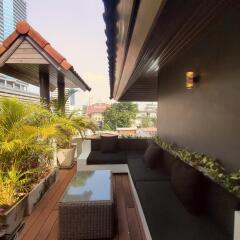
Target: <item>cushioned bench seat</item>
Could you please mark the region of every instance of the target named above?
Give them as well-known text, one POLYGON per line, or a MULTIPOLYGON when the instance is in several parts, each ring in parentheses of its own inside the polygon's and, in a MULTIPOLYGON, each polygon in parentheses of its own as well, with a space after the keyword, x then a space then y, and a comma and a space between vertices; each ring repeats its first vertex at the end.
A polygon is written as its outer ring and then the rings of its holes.
POLYGON ((91 165, 92 164, 125 164, 127 161, 127 155, 125 151, 121 151, 114 153, 103 153, 100 151, 91 151, 87 159, 87 164, 91 165))
POLYGON ((230 236, 223 232, 219 226, 207 216, 195 216, 187 212, 180 201, 177 198, 171 188, 170 182, 166 181, 147 181, 143 182, 141 181, 136 182, 136 187, 141 203, 147 222, 153 240, 157 240, 161 239, 166 240, 175 240, 173 239, 182 240, 232 240, 232 236, 230 236))
POLYGON ((151 181, 166 180, 170 180, 170 177, 163 168, 160 168, 150 169, 146 167, 146 164, 144 164, 143 157, 143 153, 135 152, 128 152, 127 155, 127 161, 129 169, 133 182, 135 183, 138 181, 151 181))

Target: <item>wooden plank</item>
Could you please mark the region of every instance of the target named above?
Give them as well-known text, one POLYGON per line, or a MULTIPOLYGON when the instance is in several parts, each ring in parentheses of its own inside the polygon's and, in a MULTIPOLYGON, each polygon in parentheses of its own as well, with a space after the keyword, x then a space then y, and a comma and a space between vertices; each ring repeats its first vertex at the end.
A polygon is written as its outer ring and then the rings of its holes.
POLYGON ((130 188, 128 177, 127 174, 126 176, 122 176, 122 182, 123 192, 125 200, 125 206, 128 208, 134 208, 134 203, 132 195, 130 188))
POLYGON ((23 40, 24 42, 24 37, 22 36, 23 37, 19 37, 11 46, 7 51, 3 53, 3 54, 0 58, 0 67, 2 67, 6 64, 5 63, 16 49, 17 49, 22 42, 23 40))
POLYGON ((58 223, 59 225, 58 219, 57 219, 54 224, 50 232, 49 233, 48 238, 47 236, 47 240, 58 240, 59 238, 59 227, 58 223))
POLYGON ((119 240, 130 240, 129 231, 127 221, 126 222, 127 217, 125 209, 124 197, 122 193, 123 193, 122 184, 122 176, 120 175, 116 175, 116 200, 117 208, 118 226, 118 230, 119 240))
POLYGON ((39 53, 33 48, 19 48, 17 49, 16 49, 14 53, 19 54, 26 54, 26 53, 30 54, 39 53))
POLYGON ((138 195, 134 186, 131 176, 129 172, 129 181, 130 187, 134 200, 134 204, 136 212, 140 225, 140 230, 143 240, 151 239, 151 237, 147 224, 143 211, 141 207, 140 201, 139 200, 138 195))
POLYGON ((24 49, 27 48, 32 49, 33 48, 32 44, 31 44, 26 40, 24 40, 19 47, 20 49, 24 49))
POLYGON ((34 239, 38 234, 42 226, 50 214, 51 211, 54 207, 56 203, 63 193, 68 184, 72 177, 73 176, 69 174, 64 180, 65 180, 62 184, 57 190, 52 199, 48 202, 43 211, 41 211, 41 214, 39 218, 37 218, 36 224, 33 224, 30 229, 26 233, 24 236, 24 238, 29 239, 34 239))
MULTIPOLYGON (((76 170, 76 165, 75 168, 70 170, 60 170, 59 180, 40 202, 36 208, 31 215, 27 219, 26 224, 20 237, 21 240, 58 240, 58 201, 62 194, 65 190, 69 182, 74 174, 76 170)), ((117 224, 116 224, 118 228, 115 235, 113 239, 116 240, 141 240, 145 239, 142 235, 140 224, 140 220, 138 217, 137 212, 135 207, 126 207, 130 205, 131 201, 135 201, 131 197, 132 194, 128 176, 126 175, 113 175, 112 182, 113 186, 113 190, 115 202, 115 212, 117 219, 117 224)))
POLYGON ((59 180, 55 183, 54 187, 44 196, 38 204, 37 208, 34 210, 28 219, 25 225, 24 229, 22 233, 27 232, 30 227, 37 221, 37 219, 40 215, 44 209, 46 204, 52 199, 54 195, 58 188, 59 187, 60 187, 64 180, 64 179, 67 175, 67 173, 65 172, 60 172, 59 180))
POLYGON ((30 53, 18 53, 14 52, 9 59, 43 59, 47 62, 40 54, 36 52, 30 53))
POLYGON ((51 213, 43 225, 41 229, 34 240, 42 240, 47 239, 48 236, 50 232, 53 227, 54 223, 57 221, 58 215, 58 211, 52 211, 51 213))
POLYGON ((76 166, 74 166, 74 168, 70 170, 65 170, 60 172, 59 180, 54 186, 51 190, 40 202, 38 206, 33 212, 29 218, 27 219, 26 224, 21 234, 23 238, 23 239, 27 239, 33 235, 36 236, 41 227, 41 223, 42 225, 50 213, 51 209, 52 208, 53 208, 58 200, 61 196, 76 170, 76 166))
POLYGON ((115 220, 114 218, 115 223, 114 226, 116 226, 116 229, 113 230, 115 231, 114 234, 115 234, 113 240, 119 240, 118 228, 117 226, 118 222, 117 217, 117 209, 116 194, 116 177, 117 176, 113 175, 112 180, 113 193, 114 203, 114 212, 115 220))
POLYGON ((131 240, 143 240, 142 235, 140 231, 140 228, 139 221, 136 214, 136 209, 134 208, 127 208, 126 210, 127 214, 127 218, 129 231, 131 240))
POLYGON ((48 64, 48 62, 44 59, 10 59, 5 63, 12 64, 48 64))

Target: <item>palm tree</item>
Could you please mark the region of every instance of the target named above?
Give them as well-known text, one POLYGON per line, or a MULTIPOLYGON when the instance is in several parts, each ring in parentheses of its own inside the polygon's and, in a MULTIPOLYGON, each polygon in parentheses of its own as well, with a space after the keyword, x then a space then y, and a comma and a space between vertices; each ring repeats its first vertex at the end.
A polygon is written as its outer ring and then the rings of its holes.
POLYGON ((46 157, 51 152, 51 148, 48 139, 56 134, 55 121, 56 121, 49 111, 43 108, 40 104, 24 103, 16 99, 11 99, 5 98, 0 100, 0 167, 1 171, 8 169, 15 162, 23 168, 25 163, 27 165, 33 160, 32 164, 38 165, 39 158, 39 154, 46 157))
POLYGON ((70 114, 68 116, 65 112, 65 107, 68 100, 71 96, 77 92, 77 90, 73 89, 69 89, 69 91, 65 94, 64 101, 60 101, 60 102, 55 98, 51 99, 51 108, 55 114, 59 116, 59 121, 62 123, 57 127, 62 134, 62 136, 66 135, 65 136, 66 141, 68 139, 68 135, 74 134, 74 133, 73 129, 78 130, 77 131, 81 136, 83 139, 85 136, 85 132, 86 130, 90 130, 93 132, 95 132, 97 128, 94 122, 89 118, 85 116, 78 116, 77 113, 79 111, 74 111, 70 114))

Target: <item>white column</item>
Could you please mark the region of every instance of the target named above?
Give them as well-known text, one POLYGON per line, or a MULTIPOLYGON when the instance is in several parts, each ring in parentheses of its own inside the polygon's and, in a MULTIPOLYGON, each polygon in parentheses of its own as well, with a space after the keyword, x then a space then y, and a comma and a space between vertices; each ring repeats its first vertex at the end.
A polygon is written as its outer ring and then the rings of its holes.
POLYGON ((235 217, 234 232, 234 240, 240 240, 240 211, 235 211, 235 217))

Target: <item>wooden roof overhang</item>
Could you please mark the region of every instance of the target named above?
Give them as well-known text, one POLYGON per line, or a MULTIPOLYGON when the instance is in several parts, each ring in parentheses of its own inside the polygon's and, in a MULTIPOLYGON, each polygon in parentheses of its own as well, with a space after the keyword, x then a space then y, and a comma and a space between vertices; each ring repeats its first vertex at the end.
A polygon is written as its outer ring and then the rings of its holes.
POLYGON ((186 48, 199 33, 205 29, 212 19, 226 8, 232 4, 233 0, 193 0, 173 0, 150 0, 146 1, 134 0, 103 0, 105 8, 104 18, 106 25, 106 29, 109 66, 109 73, 111 92, 111 97, 117 100, 132 101, 157 101, 158 93, 158 75, 162 73, 159 71, 181 51, 186 48))
POLYGON ((49 76, 49 86, 52 92, 57 86, 57 77, 60 72, 64 76, 65 86, 67 88, 80 88, 84 91, 88 90, 88 91, 92 90, 90 88, 77 73, 69 62, 59 53, 37 32, 27 23, 24 21, 22 21, 17 24, 16 31, 11 34, 0 46, 0 72, 36 86, 39 86, 39 69, 41 65, 48 66, 49 76))

